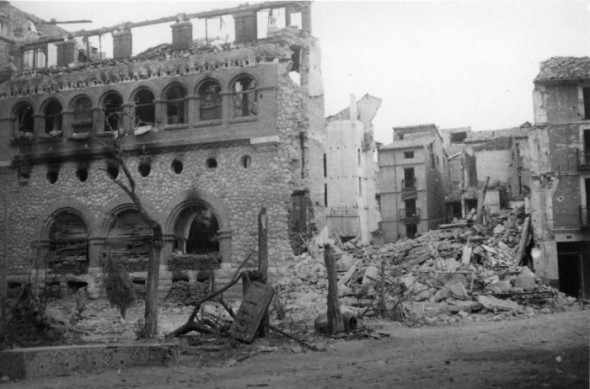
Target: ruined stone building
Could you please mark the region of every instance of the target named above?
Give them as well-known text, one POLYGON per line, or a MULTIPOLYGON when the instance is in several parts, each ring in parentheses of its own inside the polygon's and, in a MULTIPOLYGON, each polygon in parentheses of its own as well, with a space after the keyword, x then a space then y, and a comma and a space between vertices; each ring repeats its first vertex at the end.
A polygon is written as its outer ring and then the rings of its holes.
POLYGON ((349 108, 327 118, 327 139, 324 166, 326 178, 325 196, 326 218, 329 233, 343 239, 355 237, 360 237, 363 243, 369 243, 373 237, 371 233, 377 231, 380 217, 376 199, 377 164, 375 158, 376 149, 374 139, 372 122, 381 104, 381 99, 367 94, 357 101, 352 95, 349 108))
MULTIPOLYGON (((107 251, 122 261, 136 284, 145 282, 151 231, 127 195, 110 178, 124 175, 101 156, 118 135, 126 163, 137 182, 137 192, 149 211, 163 225, 165 244, 162 252, 160 289, 165 292, 175 280, 195 280, 197 264, 204 259, 216 261, 218 280, 233 274, 233 269, 257 248, 257 214, 265 206, 268 214, 270 273, 293 254, 292 244, 295 237, 324 226, 325 178, 323 167, 325 132, 319 43, 311 34, 311 7, 309 2, 288 1, 244 5, 234 8, 165 17, 157 20, 65 34, 57 30, 45 37, 32 36, 20 43, 19 69, 0 86, 0 161, 4 265, 12 281, 27 280, 32 273, 64 288, 71 282, 101 283, 101 254, 107 251), (133 28, 156 23, 171 23, 172 41, 139 55, 132 56, 133 28), (193 37, 193 25, 212 19, 226 18, 235 24, 235 42, 219 45, 193 37), (85 44, 91 35, 113 36, 113 58, 104 60, 90 54, 97 50, 85 44), (26 67, 28 52, 46 53, 50 44, 57 46, 55 67, 38 59, 33 69, 26 67), (261 15, 269 19, 269 27, 257 25, 261 15)), ((13 66, 2 59, 2 69, 13 66)))
POLYGON ((40 19, 13 6, 7 1, 0 1, 0 83, 6 81, 16 69, 29 70, 39 67, 45 67, 56 65, 57 55, 57 46, 52 42, 27 45, 25 50, 25 43, 59 35, 67 33, 66 31, 49 22, 40 19))
POLYGON ((541 63, 540 71, 534 81, 534 91, 533 95, 535 119, 534 130, 528 139, 531 152, 531 200, 533 232, 537 253, 533 255, 536 274, 570 295, 588 298, 590 290, 590 218, 588 212, 590 201, 590 58, 555 57, 541 63))
MULTIPOLYGON (((481 187, 486 178, 490 176, 484 202, 486 207, 492 212, 497 212, 503 208, 509 208, 509 201, 523 201, 530 191, 530 158, 528 144, 528 134, 532 131, 530 123, 525 123, 518 127, 485 131, 472 131, 470 127, 465 127, 441 130, 445 149, 450 158, 458 153, 465 153, 474 159, 470 162, 475 163, 475 172, 463 172, 472 178, 475 173, 476 181, 471 181, 464 190, 462 196, 464 201, 459 209, 460 196, 455 184, 449 197, 449 209, 454 209, 453 214, 457 216, 461 208, 463 215, 476 206, 477 200, 477 193, 473 190, 481 187)), ((453 170, 462 166, 469 167, 472 166, 456 161, 451 164, 451 175, 453 170)))
POLYGON ((393 142, 378 149, 379 182, 379 193, 381 217, 380 225, 385 242, 393 242, 400 238, 407 237, 414 237, 416 233, 420 233, 433 228, 446 221, 445 197, 447 189, 448 175, 448 163, 441 136, 435 124, 425 124, 415 126, 393 128, 394 137, 393 142))

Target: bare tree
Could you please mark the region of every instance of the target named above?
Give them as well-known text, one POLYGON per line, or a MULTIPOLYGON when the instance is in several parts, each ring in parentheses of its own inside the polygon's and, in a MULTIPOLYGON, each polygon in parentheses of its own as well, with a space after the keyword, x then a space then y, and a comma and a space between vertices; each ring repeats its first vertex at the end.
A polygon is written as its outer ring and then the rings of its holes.
MULTIPOLYGON (((103 143, 103 150, 102 155, 115 167, 123 171, 125 178, 118 178, 108 174, 112 181, 124 191, 134 203, 141 215, 152 231, 152 247, 148 263, 148 269, 147 286, 145 302, 145 322, 143 327, 138 333, 139 338, 149 338, 157 336, 158 310, 158 297, 159 269, 161 252, 163 245, 163 237, 162 228, 160 224, 146 209, 136 191, 136 183, 123 158, 123 154, 121 146, 121 142, 126 132, 119 127, 118 129, 111 129, 114 135, 114 139, 112 143, 103 143)), ((110 115, 117 115, 121 117, 123 113, 114 112, 110 115)), ((105 122, 110 128, 110 122, 105 116, 105 122)))

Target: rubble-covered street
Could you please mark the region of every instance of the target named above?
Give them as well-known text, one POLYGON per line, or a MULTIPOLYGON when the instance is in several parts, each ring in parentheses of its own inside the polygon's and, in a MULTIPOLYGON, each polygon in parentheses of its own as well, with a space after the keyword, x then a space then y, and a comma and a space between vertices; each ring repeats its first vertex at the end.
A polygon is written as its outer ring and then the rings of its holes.
POLYGON ((87 374, 31 380, 0 384, 3 389, 24 388, 186 388, 190 387, 209 388, 357 388, 361 387, 382 388, 402 387, 409 388, 587 388, 588 348, 588 311, 577 310, 548 315, 542 314, 510 321, 464 322, 452 326, 409 328, 389 321, 369 320, 367 324, 380 333, 391 335, 382 339, 344 340, 327 341, 325 351, 311 352, 273 336, 248 346, 241 345, 236 349, 213 342, 191 346, 188 339, 184 340, 184 352, 177 366, 112 370, 93 375, 87 374))

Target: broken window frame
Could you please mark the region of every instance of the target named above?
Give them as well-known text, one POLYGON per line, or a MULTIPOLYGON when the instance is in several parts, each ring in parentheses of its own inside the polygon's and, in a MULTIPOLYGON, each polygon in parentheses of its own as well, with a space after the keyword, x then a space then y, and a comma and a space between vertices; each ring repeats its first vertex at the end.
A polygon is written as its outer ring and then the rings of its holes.
POLYGON ((118 92, 114 91, 108 91, 103 97, 101 106, 103 113, 104 118, 103 123, 104 127, 104 132, 112 132, 119 131, 122 127, 123 106, 124 102, 122 96, 118 92), (110 100, 108 100, 114 98, 118 99, 118 101, 110 105, 110 100))
POLYGON ((20 132, 21 134, 28 133, 34 134, 34 111, 33 107, 30 103, 26 102, 21 102, 15 106, 14 111, 14 132, 17 136, 20 132))
POLYGON ((223 111, 223 104, 221 84, 216 80, 212 78, 207 78, 200 83, 197 88, 198 103, 199 109, 199 121, 213 121, 222 119, 223 111))
POLYGON ((252 76, 248 74, 242 74, 237 76, 231 85, 232 97, 231 99, 232 103, 232 117, 236 119, 251 117, 257 117, 258 113, 258 106, 257 97, 258 87, 256 79, 252 76))
POLYGON ((63 108, 60 102, 55 99, 50 99, 45 105, 43 110, 44 118, 44 130, 45 134, 50 135, 56 137, 61 136, 62 131, 63 119, 63 108))
POLYGON ((74 133, 91 133, 93 129, 92 100, 86 95, 82 95, 75 98, 72 103, 72 123, 71 125, 74 133))
POLYGON ((141 87, 133 94, 134 122, 134 126, 136 127, 154 125, 156 121, 156 115, 155 94, 149 88, 145 87, 141 87), (148 93, 152 96, 147 95, 148 99, 143 102, 141 101, 142 95, 148 93), (151 96, 151 100, 149 99, 151 96))
POLYGON ((185 87, 180 84, 175 84, 168 86, 164 93, 164 100, 166 112, 166 125, 184 125, 188 123, 187 116, 188 111, 187 98, 187 91, 185 87), (176 112, 176 115, 172 115, 171 112, 176 112), (176 117, 176 120, 172 120, 173 117, 176 117))

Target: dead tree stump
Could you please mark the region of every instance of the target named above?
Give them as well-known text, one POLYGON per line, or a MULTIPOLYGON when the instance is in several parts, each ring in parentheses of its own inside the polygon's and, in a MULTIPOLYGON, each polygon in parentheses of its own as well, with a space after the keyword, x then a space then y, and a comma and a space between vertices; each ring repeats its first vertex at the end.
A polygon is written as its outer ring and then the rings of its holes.
POLYGON ((328 334, 334 334, 343 331, 344 327, 340 307, 338 294, 337 277, 334 258, 331 252, 331 248, 329 244, 324 245, 324 258, 327 272, 328 282, 327 310, 328 324, 328 334))

